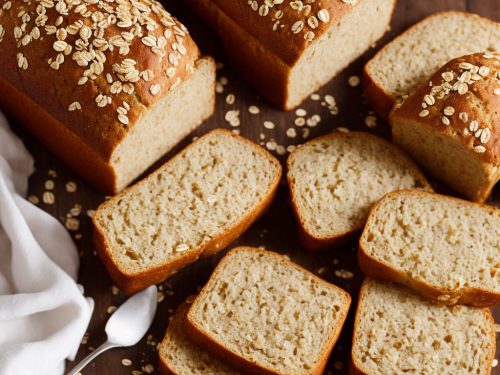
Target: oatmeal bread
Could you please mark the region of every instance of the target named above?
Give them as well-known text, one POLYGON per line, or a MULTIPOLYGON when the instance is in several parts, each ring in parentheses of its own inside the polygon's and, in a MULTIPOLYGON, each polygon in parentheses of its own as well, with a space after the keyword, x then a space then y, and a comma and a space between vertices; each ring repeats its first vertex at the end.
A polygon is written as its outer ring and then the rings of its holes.
POLYGON ((174 18, 155 0, 91 1, 2 1, 0 7, 0 107, 23 125, 50 149, 98 189, 108 194, 119 192, 183 138, 213 112, 215 96, 215 64, 211 58, 200 57, 200 52, 185 27, 174 18))
POLYGON ((396 0, 311 0, 305 1, 283 0, 188 0, 186 2, 221 38, 228 57, 233 66, 248 83, 253 86, 265 97, 280 108, 289 110, 300 104, 306 97, 326 83, 365 51, 387 31, 396 0))
POLYGON ((489 310, 464 306, 436 306, 403 287, 395 285, 382 283, 367 278, 361 287, 354 326, 352 350, 352 374, 361 375, 418 374, 466 374, 489 375, 495 353, 496 341, 493 318, 489 310))
POLYGON ((371 207, 386 194, 394 190, 415 188, 419 189, 432 190, 430 185, 414 163, 397 147, 383 139, 368 133, 360 132, 341 133, 337 132, 314 139, 299 147, 291 153, 288 159, 288 179, 293 209, 298 222, 301 242, 305 248, 312 251, 326 249, 347 237, 362 230, 371 207))
POLYGON ((275 195, 281 175, 281 166, 275 158, 259 146, 227 130, 216 129, 195 141, 148 177, 100 206, 93 217, 94 227, 94 243, 107 269, 117 286, 126 293, 131 293, 164 280, 181 268, 195 261, 201 256, 205 257, 217 253, 239 236, 269 207, 275 195))
POLYGON ((467 304, 479 307, 492 306, 500 302, 500 209, 445 196, 425 192, 410 190, 391 193, 378 202, 371 211, 359 243, 359 265, 365 274, 380 279, 400 283, 411 288, 434 303, 450 305, 459 304, 467 304))
POLYGON ((248 374, 283 375, 322 374, 330 353, 339 335, 349 309, 351 298, 345 291, 321 279, 285 258, 273 252, 246 247, 240 247, 232 250, 222 259, 208 282, 195 300, 187 315, 186 322, 189 337, 202 347, 248 374))
POLYGON ((382 48, 365 66, 363 83, 366 100, 381 117, 386 119, 393 106, 398 99, 406 97, 423 84, 441 67, 450 60, 464 55, 476 53, 485 50, 500 51, 500 23, 470 13, 457 11, 448 11, 432 14, 413 26, 382 48))
POLYGON ((468 199, 478 202, 485 201, 494 186, 500 178, 500 54, 484 52, 455 59, 446 64, 390 114, 393 141, 402 147, 428 172, 468 199))

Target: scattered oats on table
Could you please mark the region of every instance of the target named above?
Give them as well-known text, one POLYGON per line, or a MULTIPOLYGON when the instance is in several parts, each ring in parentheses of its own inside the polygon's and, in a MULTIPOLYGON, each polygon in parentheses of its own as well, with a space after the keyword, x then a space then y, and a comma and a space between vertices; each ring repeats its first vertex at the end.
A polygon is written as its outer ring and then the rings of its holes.
POLYGON ((336 270, 335 273, 336 276, 343 279, 350 279, 354 277, 354 274, 350 271, 343 269, 339 269, 341 270, 336 270))
POLYGON ((360 77, 355 75, 351 76, 350 76, 348 80, 348 84, 352 87, 356 87, 359 86, 360 82, 360 77))
POLYGON ((233 94, 228 94, 226 97, 226 102, 229 106, 230 105, 234 104, 235 100, 235 95, 233 94))
POLYGON ((77 184, 75 182, 71 181, 70 181, 66 183, 65 188, 66 191, 72 193, 77 191, 77 184))
POLYGON ((43 193, 43 195, 42 199, 45 204, 54 204, 55 200, 55 197, 53 193, 48 191, 47 191, 43 193))
POLYGON ((46 190, 53 190, 55 186, 55 184, 53 180, 46 180, 44 185, 46 190))
POLYGON ((125 359, 127 358, 123 359, 122 358, 121 362, 123 366, 130 366, 132 365, 132 361, 129 359, 125 359))
POLYGON ((259 107, 258 107, 254 105, 250 105, 248 108, 248 112, 251 114, 259 114, 260 112, 260 111, 259 107))
POLYGON ((264 123, 263 124, 266 129, 273 129, 275 128, 275 124, 271 121, 264 121, 264 123))

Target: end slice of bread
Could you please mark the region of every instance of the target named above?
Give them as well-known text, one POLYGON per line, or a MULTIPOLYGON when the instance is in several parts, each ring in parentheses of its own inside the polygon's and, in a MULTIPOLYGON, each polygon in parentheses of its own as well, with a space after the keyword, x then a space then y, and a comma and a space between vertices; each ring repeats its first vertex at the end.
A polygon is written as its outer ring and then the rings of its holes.
POLYGON ((486 375, 490 373, 495 352, 496 341, 494 329, 494 321, 489 310, 462 306, 440 306, 434 305, 405 288, 391 284, 380 283, 368 278, 361 288, 355 321, 352 350, 353 374, 374 375, 401 374, 469 374, 486 375))
POLYGON ((127 294, 162 281, 186 265, 195 261, 201 256, 208 256, 221 250, 248 228, 267 208, 273 200, 281 175, 281 167, 278 161, 266 151, 250 141, 227 130, 217 129, 205 135, 187 147, 158 170, 142 181, 100 206, 94 216, 94 243, 116 285, 127 294))
POLYGON ((416 191, 401 191, 386 195, 372 210, 359 243, 359 260, 361 269, 368 275, 385 280, 398 282, 415 290, 426 298, 436 303, 451 305, 460 303, 483 307, 500 303, 500 210, 495 208, 440 195, 416 191))
POLYGON ((293 206, 299 225, 303 247, 313 251, 327 248, 341 239, 361 230, 373 205, 387 193, 401 189, 416 189, 433 190, 426 179, 415 164, 396 146, 376 136, 361 132, 335 133, 317 138, 301 146, 291 153, 288 159, 288 179, 293 206))
POLYGON ((337 287, 326 282, 280 255, 272 252, 246 247, 240 247, 232 250, 223 258, 206 285, 193 303, 186 320, 188 335, 201 346, 246 373, 284 375, 322 374, 330 353, 339 335, 348 311, 351 299, 348 293, 337 287))
POLYGON ((397 99, 410 94, 421 85, 437 70, 448 61, 461 56, 486 50, 495 51, 500 51, 500 23, 469 13, 456 11, 448 11, 434 14, 417 23, 385 46, 367 63, 364 69, 364 90, 367 101, 380 116, 387 119, 390 111, 397 99))
POLYGON ((238 375, 240 373, 230 368, 190 341, 185 331, 184 325, 186 316, 192 303, 185 301, 177 310, 172 317, 170 321, 164 338, 158 349, 160 370, 162 374, 169 375, 238 375))

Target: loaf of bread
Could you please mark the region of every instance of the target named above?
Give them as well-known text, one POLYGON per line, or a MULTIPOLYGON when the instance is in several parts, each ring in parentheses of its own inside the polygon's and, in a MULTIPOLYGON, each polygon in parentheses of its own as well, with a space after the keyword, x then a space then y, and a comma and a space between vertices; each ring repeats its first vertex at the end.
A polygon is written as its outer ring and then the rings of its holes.
POLYGON ((208 256, 221 250, 247 229, 270 205, 277 189, 281 174, 281 167, 278 161, 265 150, 244 138, 238 136, 227 130, 215 129, 197 140, 148 177, 100 206, 93 217, 94 227, 94 243, 108 271, 118 287, 128 294, 164 280, 184 266, 195 261, 201 256, 208 256))
POLYGON ((380 283, 367 278, 362 286, 355 319, 352 349, 353 374, 366 375, 413 374, 466 374, 489 375, 495 353, 496 342, 493 317, 488 309, 482 309, 465 306, 436 306, 400 286, 380 283))
POLYGON ((186 316, 192 303, 186 301, 177 310, 171 318, 164 338, 158 349, 160 373, 167 375, 238 375, 240 373, 230 368, 190 341, 185 331, 184 325, 186 316))
POLYGON ((281 375, 322 374, 330 353, 339 335, 349 309, 351 298, 344 290, 326 282, 276 253, 247 247, 240 247, 229 252, 222 260, 203 289, 193 303, 186 318, 186 326, 189 337, 202 347, 248 374, 281 375))
POLYGON ((185 0, 185 3, 212 27, 221 38, 230 61, 241 77, 254 87, 265 97, 280 108, 291 109, 298 105, 310 94, 322 86, 359 56, 384 34, 388 27, 396 0, 340 0, 318 1, 272 0, 185 0))
POLYGON ((450 60, 464 55, 480 52, 484 50, 500 51, 500 23, 469 13, 456 11, 447 11, 433 14, 413 26, 382 48, 365 66, 363 83, 366 100, 381 117, 387 118, 391 109, 397 100, 410 94, 427 80, 437 70, 450 60))
POLYGON ((292 203, 299 226, 301 242, 306 249, 314 251, 324 249, 362 229, 372 206, 387 193, 401 189, 418 189, 433 190, 428 182, 412 161, 394 145, 369 133, 359 132, 342 133, 338 132, 317 138, 299 147, 291 153, 288 159, 288 179, 292 203))
POLYGON ((468 199, 479 202, 485 201, 494 186, 500 178, 500 54, 485 52, 455 59, 446 64, 391 113, 390 118, 393 140, 404 149, 431 174, 468 199))
POLYGON ((213 112, 215 96, 215 65, 212 59, 200 57, 200 52, 185 27, 174 18, 155 0, 88 1, 48 0, 44 1, 3 1, 0 10, 0 107, 23 125, 36 137, 100 191, 110 194, 120 191, 213 112))
POLYGON ((450 305, 457 304, 468 304, 479 307, 491 306, 500 303, 500 209, 431 193, 407 190, 391 193, 384 197, 371 211, 359 243, 359 263, 363 272, 373 277, 388 281, 398 282, 413 289, 434 303, 450 305))

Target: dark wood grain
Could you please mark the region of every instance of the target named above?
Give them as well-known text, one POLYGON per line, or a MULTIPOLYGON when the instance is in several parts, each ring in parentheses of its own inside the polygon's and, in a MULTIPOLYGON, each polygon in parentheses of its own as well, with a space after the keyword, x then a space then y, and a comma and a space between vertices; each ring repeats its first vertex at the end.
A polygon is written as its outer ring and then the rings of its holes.
MULTIPOLYGON (((261 133, 265 135, 265 141, 274 140, 281 145, 299 144, 305 141, 302 133, 306 128, 310 133, 308 139, 331 131, 340 126, 368 131, 384 136, 388 135, 388 126, 380 120, 375 128, 367 129, 364 120, 369 111, 361 96, 360 87, 350 87, 347 82, 351 75, 360 76, 363 64, 385 43, 415 22, 434 12, 449 9, 468 10, 500 21, 500 8, 498 0, 439 0, 400 0, 392 24, 391 31, 376 46, 355 62, 319 92, 322 98, 328 93, 334 96, 341 112, 333 117, 320 101, 308 100, 299 107, 307 110, 307 117, 318 113, 321 117, 321 123, 315 128, 293 126, 296 116, 294 112, 287 113, 276 110, 263 101, 252 89, 242 84, 228 66, 219 71, 219 77, 227 77, 229 82, 224 88, 224 94, 217 94, 217 109, 215 115, 176 148, 149 170, 152 171, 185 146, 194 136, 198 136, 215 127, 230 127, 224 119, 225 113, 230 109, 240 109, 241 125, 237 129, 245 136, 259 143, 261 133), (257 105, 261 112, 257 115, 248 114, 248 105, 257 105), (297 138, 290 138, 285 135, 286 129, 297 128, 297 138), (226 104, 225 99, 230 92, 237 97, 233 105, 226 104), (264 128, 263 121, 273 121, 277 127, 271 130, 264 128)), ((30 194, 40 198, 39 206, 64 222, 70 209, 76 204, 82 205, 79 230, 72 232, 81 255, 81 264, 79 282, 84 286, 86 295, 95 299, 95 310, 88 331, 88 338, 78 351, 77 360, 82 358, 105 340, 104 327, 109 315, 107 311, 110 306, 119 306, 125 299, 124 295, 112 293, 112 283, 92 248, 91 237, 91 221, 85 212, 95 209, 105 198, 86 185, 76 175, 17 126, 16 130, 36 159, 36 171, 30 180, 30 194), (55 180, 55 204, 47 205, 42 202, 42 195, 47 190, 44 185, 47 180, 55 180), (70 181, 77 182, 77 192, 70 193, 65 190, 65 184, 70 181), (57 177, 53 177, 53 171, 57 172, 57 177)), ((307 254, 299 246, 295 224, 289 204, 287 189, 283 181, 271 210, 230 247, 240 244, 258 246, 288 254, 292 259, 314 272, 319 272, 323 278, 347 290, 355 299, 362 277, 356 263, 355 241, 346 246, 316 255, 307 254), (353 279, 341 279, 334 272, 341 269, 349 270, 355 274, 353 279)), ((157 357, 155 346, 162 339, 171 313, 188 295, 195 293, 207 279, 223 253, 186 268, 160 286, 165 297, 158 305, 158 312, 149 333, 150 339, 144 338, 136 347, 109 351, 96 360, 82 373, 87 374, 130 374, 134 371, 147 373, 151 369, 157 374, 157 357), (124 366, 121 362, 124 358, 132 360, 132 365, 124 366)), ((182 6, 182 1, 170 1, 167 5, 188 27, 204 52, 214 56, 223 63, 225 58, 218 39, 182 6)), ((326 374, 346 374, 350 348, 354 307, 352 309, 340 339, 330 359, 326 374)), ((489 202, 498 204, 500 200, 500 190, 498 186, 489 202)), ((500 321, 500 308, 495 308, 495 316, 500 321)), ((282 162, 286 156, 278 156, 282 162)), ((497 368, 493 374, 500 374, 497 368)))

